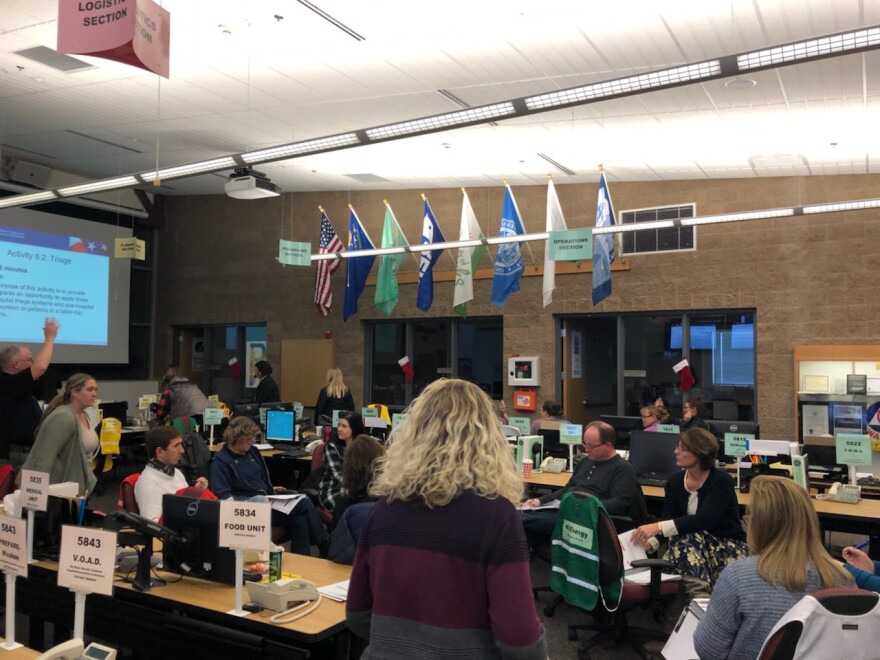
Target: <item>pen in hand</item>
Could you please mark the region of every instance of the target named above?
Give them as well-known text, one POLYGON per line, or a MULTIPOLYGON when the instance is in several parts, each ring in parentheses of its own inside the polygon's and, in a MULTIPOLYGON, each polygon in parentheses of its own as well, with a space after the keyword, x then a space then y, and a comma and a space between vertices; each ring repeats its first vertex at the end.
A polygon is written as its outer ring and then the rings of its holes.
MULTIPOLYGON (((860 550, 865 548, 869 545, 869 541, 865 541, 860 543, 859 543, 852 546, 853 549, 858 549, 860 550)), ((847 548, 845 551, 844 549, 844 555, 847 555, 851 554, 847 548)))

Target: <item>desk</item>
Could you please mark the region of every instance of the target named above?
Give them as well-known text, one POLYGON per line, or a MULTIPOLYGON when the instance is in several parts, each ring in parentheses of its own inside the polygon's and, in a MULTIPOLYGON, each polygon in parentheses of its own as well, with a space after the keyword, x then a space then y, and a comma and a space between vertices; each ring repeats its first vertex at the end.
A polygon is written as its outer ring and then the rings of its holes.
MULTIPOLYGON (((871 535, 873 551, 880 545, 873 537, 880 537, 880 499, 863 499, 856 504, 850 504, 812 499, 812 503, 825 530, 871 535)), ((529 485, 557 488, 565 486, 573 473, 565 472, 559 473, 533 472, 532 477, 523 480, 529 485)), ((657 513, 665 494, 664 488, 655 486, 642 486, 642 492, 648 502, 650 511, 657 513)), ((751 502, 751 493, 736 492, 740 508, 745 508, 751 502)))
MULTIPOLYGON (((32 660, 38 657, 40 653, 24 646, 13 650, 4 650, 0 649, 0 658, 11 660, 32 660)), ((5 638, 0 637, 0 644, 5 643, 5 638)))
MULTIPOLYGON (((284 658, 342 657, 349 637, 345 627, 345 604, 323 599, 316 611, 301 619, 288 624, 278 625, 268 622, 269 612, 238 617, 225 613, 234 607, 234 587, 184 576, 178 581, 142 593, 121 582, 115 583, 114 597, 91 595, 87 598, 85 632, 118 647, 132 649, 136 658, 221 658, 234 657, 238 660, 272 660, 284 658)), ((42 648, 42 621, 51 621, 62 633, 73 624, 73 594, 66 589, 57 587, 57 564, 43 561, 31 566, 29 579, 17 581, 19 609, 31 617, 31 646, 42 648)), ((283 571, 297 574, 322 586, 348 579, 352 568, 325 560, 284 553, 283 571)), ((179 578, 174 574, 159 572, 170 581, 179 578)))

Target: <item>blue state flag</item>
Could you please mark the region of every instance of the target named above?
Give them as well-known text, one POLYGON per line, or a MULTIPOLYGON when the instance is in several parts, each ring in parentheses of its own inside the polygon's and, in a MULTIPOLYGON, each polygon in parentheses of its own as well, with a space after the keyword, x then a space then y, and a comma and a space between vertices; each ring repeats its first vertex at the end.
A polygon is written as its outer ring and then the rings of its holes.
MULTIPOLYGON (((345 321, 357 312, 357 301, 363 292, 367 279, 375 260, 375 256, 365 256, 346 259, 346 283, 343 310, 343 320, 345 321)), ((350 210, 350 217, 348 251, 373 250, 374 246, 353 209, 350 210)))
MULTIPOLYGON (((592 282, 592 304, 596 305, 612 293, 611 266, 615 258, 613 234, 594 235, 593 244, 592 282)), ((611 197, 608 189, 604 171, 600 177, 598 192, 596 220, 595 227, 601 227, 612 226, 616 224, 611 197)))
MULTIPOLYGON (((521 242, 511 242, 499 244, 495 262, 491 294, 491 303, 500 307, 504 306, 510 294, 520 290, 519 282, 520 277, 524 270, 524 265, 521 254, 521 242)), ((509 186, 506 185, 499 237, 521 235, 525 233, 518 209, 509 186)))
MULTIPOLYGON (((432 250, 421 253, 417 299, 417 308, 426 313, 430 308, 433 301, 433 268, 443 250, 432 250)), ((426 198, 424 204, 424 210, 423 229, 421 239, 421 244, 443 243, 445 239, 426 198)))

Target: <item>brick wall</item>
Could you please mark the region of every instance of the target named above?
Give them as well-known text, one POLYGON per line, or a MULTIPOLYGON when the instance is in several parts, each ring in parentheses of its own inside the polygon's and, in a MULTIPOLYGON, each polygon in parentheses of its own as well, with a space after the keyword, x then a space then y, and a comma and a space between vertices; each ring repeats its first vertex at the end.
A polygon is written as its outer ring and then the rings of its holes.
MULTIPOLYGON (((558 275, 553 305, 542 309, 541 277, 525 277, 502 311, 489 303, 491 280, 477 280, 469 313, 474 316, 504 315, 504 354, 540 355, 544 364, 541 399, 555 396, 553 314, 581 314, 596 311, 662 311, 691 309, 753 307, 757 309, 758 409, 764 437, 786 437, 793 423, 793 345, 819 343, 869 344, 880 340, 880 305, 873 291, 878 210, 698 227, 696 252, 629 257, 630 271, 613 272, 613 295, 594 308, 590 301, 590 274, 558 275)), ((316 251, 320 203, 345 241, 350 202, 377 246, 381 237, 386 198, 411 243, 420 239, 422 216, 421 190, 296 193, 268 200, 240 201, 221 196, 175 197, 167 199, 167 226, 160 234, 155 374, 162 374, 171 352, 171 325, 259 322, 267 323, 270 362, 280 363, 280 340, 291 338, 319 338, 330 329, 336 339, 337 359, 358 401, 362 401, 363 341, 362 320, 381 318, 371 306, 375 288, 368 286, 360 302, 358 315, 343 324, 341 315, 345 267, 334 276, 334 312, 322 320, 313 306, 314 269, 282 267, 276 262, 278 238, 311 242, 316 251)), ((880 175, 610 183, 616 211, 694 202, 699 215, 876 197, 880 181, 880 175)), ((596 184, 557 184, 558 195, 570 229, 594 224, 596 184)), ((448 241, 458 238, 462 193, 457 189, 424 190, 448 241)), ((497 236, 504 189, 500 186, 467 190, 484 233, 497 236)), ((514 192, 527 232, 543 231, 547 186, 514 186, 514 192)), ((430 316, 452 317, 453 282, 437 282, 430 316)), ((391 318, 418 318, 415 284, 401 284, 401 300, 391 318)), ((529 244, 535 263, 543 263, 543 242, 529 244)), ((453 270, 453 261, 444 253, 435 270, 453 270)), ((417 273, 416 261, 408 258, 400 271, 417 273)), ((533 263, 528 248, 522 248, 527 268, 533 263)))

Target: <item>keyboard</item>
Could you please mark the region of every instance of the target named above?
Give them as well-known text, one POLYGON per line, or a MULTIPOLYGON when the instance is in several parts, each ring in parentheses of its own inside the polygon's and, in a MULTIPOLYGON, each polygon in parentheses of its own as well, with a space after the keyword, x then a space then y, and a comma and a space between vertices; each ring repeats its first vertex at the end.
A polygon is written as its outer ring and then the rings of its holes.
POLYGON ((274 455, 276 457, 298 458, 304 456, 310 456, 311 454, 304 449, 296 449, 292 450, 286 451, 274 455))
POLYGON ((670 476, 656 473, 646 473, 637 476, 637 480, 640 485, 649 486, 665 487, 665 486, 670 476))

